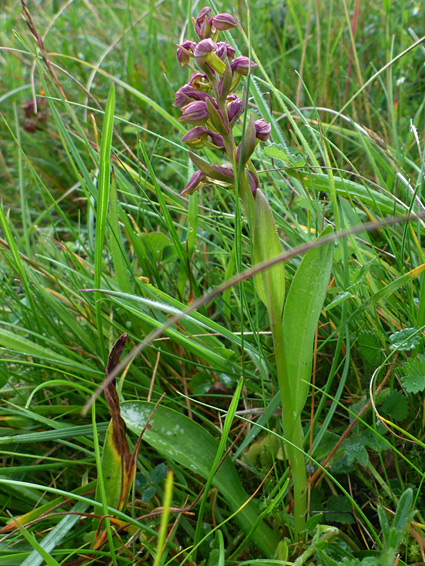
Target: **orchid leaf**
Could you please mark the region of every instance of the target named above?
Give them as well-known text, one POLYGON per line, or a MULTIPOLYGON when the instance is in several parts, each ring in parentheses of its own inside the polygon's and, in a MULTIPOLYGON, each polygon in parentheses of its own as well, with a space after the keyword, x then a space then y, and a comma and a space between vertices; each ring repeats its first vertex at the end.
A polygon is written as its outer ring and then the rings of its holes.
MULTIPOLYGON (((310 384, 312 366, 314 337, 329 282, 333 258, 333 243, 328 243, 307 252, 302 260, 294 277, 288 294, 283 317, 283 328, 288 377, 294 409, 298 415, 302 410, 306 401, 310 384)), ((327 236, 331 233, 332 229, 328 226, 319 237, 327 236)))
MULTIPOLYGON (((255 199, 255 209, 253 243, 253 261, 254 265, 273 259, 282 254, 282 249, 272 211, 268 202, 265 196, 260 189, 257 189, 255 199)), ((254 276, 255 287, 260 298, 266 307, 269 314, 272 326, 276 323, 280 322, 282 314, 285 292, 284 267, 283 263, 279 263, 269 268, 263 270, 254 276)))
MULTIPOLYGON (((108 505, 118 509, 122 509, 131 483, 134 475, 132 460, 126 436, 125 422, 121 416, 119 398, 115 386, 115 379, 108 383, 108 377, 118 364, 127 340, 127 334, 122 334, 115 343, 109 355, 105 376, 106 384, 104 392, 111 418, 106 434, 102 457, 102 471, 104 479, 105 491, 108 505)), ((96 493, 96 501, 102 501, 99 488, 96 493)))
MULTIPOLYGON (((143 440, 155 449, 165 457, 185 467, 194 473, 208 479, 219 447, 218 441, 202 426, 181 413, 162 406, 155 407, 154 403, 139 401, 122 403, 121 411, 128 428, 137 435, 141 434, 150 416, 149 425, 143 435, 143 440)), ((247 502, 250 497, 243 487, 232 460, 227 456, 213 478, 212 483, 222 494, 243 531, 247 534, 251 533, 250 538, 265 556, 272 557, 280 539, 279 535, 268 527, 262 520, 258 521, 259 510, 254 500, 247 502)))

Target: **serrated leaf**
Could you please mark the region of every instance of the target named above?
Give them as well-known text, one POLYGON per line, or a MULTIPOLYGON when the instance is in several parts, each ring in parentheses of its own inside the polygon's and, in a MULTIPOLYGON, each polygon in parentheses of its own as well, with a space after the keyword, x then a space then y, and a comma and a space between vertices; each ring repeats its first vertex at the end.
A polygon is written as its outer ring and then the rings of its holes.
POLYGON ((364 467, 368 465, 369 457, 365 445, 364 439, 358 436, 348 440, 345 445, 345 457, 349 465, 351 464, 358 463, 364 467))
POLYGON ((407 399, 401 391, 392 391, 386 398, 381 407, 380 411, 383 416, 390 418, 397 421, 402 421, 407 417, 409 409, 409 404, 407 399))
POLYGON ((416 328, 406 328, 393 334, 389 337, 391 349, 404 351, 411 350, 418 346, 422 342, 422 337, 416 328))
POLYGON ((409 393, 418 393, 425 390, 425 361, 419 357, 416 357, 403 364, 401 370, 404 374, 401 378, 401 382, 405 390, 409 393))
POLYGON ((383 437, 381 435, 381 429, 378 434, 378 432, 372 429, 368 428, 362 432, 359 436, 362 440, 364 442, 364 446, 369 448, 373 450, 378 453, 382 451, 388 450, 390 447, 383 437))
POLYGON ((273 159, 277 159, 289 164, 293 168, 300 167, 304 167, 306 164, 306 159, 300 154, 290 154, 286 151, 280 147, 276 145, 272 145, 263 147, 263 153, 269 157, 273 159))
POLYGON ((375 366, 380 364, 382 357, 382 348, 380 342, 378 338, 374 332, 368 330, 364 330, 358 334, 358 340, 360 351, 363 361, 371 366, 375 366))
POLYGON ((349 500, 342 496, 331 496, 327 503, 326 521, 329 523, 338 522, 344 524, 351 524, 355 522, 352 513, 352 508, 351 504, 349 500))

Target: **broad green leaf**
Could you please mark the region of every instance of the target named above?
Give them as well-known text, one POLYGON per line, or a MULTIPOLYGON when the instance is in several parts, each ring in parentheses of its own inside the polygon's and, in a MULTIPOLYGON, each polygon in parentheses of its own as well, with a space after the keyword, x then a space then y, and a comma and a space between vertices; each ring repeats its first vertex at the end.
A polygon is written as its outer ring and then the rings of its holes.
MULTIPOLYGON (((123 466, 120 454, 114 442, 114 430, 113 421, 111 420, 107 429, 102 454, 102 472, 104 479, 105 491, 108 505, 118 509, 120 508, 121 495, 123 478, 123 466)), ((101 497, 98 488, 96 492, 96 501, 101 501, 101 497)))
POLYGON ((407 523, 411 520, 411 515, 409 511, 411 507, 413 499, 413 489, 409 488, 405 490, 400 498, 397 508, 396 513, 393 520, 392 528, 399 532, 403 532, 406 527, 407 523))
MULTIPOLYGON (((260 189, 258 189, 255 198, 255 212, 253 236, 253 264, 255 265, 272 259, 282 254, 282 249, 272 211, 266 198, 260 189)), ((272 326, 276 323, 280 322, 282 314, 285 292, 284 269, 284 264, 280 263, 263 270, 254 276, 255 287, 260 298, 266 307, 270 317, 272 326)))
MULTIPOLYGON (((143 436, 143 440, 153 447, 165 457, 183 466, 204 478, 208 478, 220 444, 204 427, 178 412, 160 405, 155 411, 143 436)), ((241 508, 249 498, 241 483, 234 465, 230 458, 226 458, 214 477, 212 482, 218 489, 226 500, 232 512, 238 512, 235 517, 243 531, 248 534, 258 521, 259 511, 256 503, 252 500, 245 507, 241 508)), ((122 403, 121 413, 129 429, 136 434, 140 435, 155 407, 154 403, 138 401, 122 403)), ((250 536, 252 540, 265 556, 272 557, 280 539, 279 535, 268 527, 264 522, 260 521, 258 525, 250 536)))
MULTIPOLYGON (((313 249, 306 253, 300 264, 294 277, 287 298, 283 318, 283 327, 287 372, 294 410, 298 415, 302 410, 307 398, 311 377, 314 337, 329 282, 333 258, 333 242, 313 249)), ((328 235, 333 230, 329 227, 323 231, 320 237, 328 235)))

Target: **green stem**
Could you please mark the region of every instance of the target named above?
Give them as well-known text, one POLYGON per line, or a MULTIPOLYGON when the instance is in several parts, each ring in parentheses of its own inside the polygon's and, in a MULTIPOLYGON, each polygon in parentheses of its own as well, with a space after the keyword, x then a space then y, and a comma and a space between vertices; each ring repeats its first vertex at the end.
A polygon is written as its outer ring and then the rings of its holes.
MULTIPOLYGON (((249 186, 248 180, 245 171, 241 171, 240 184, 239 194, 243 205, 248 222, 251 231, 253 230, 254 222, 254 201, 249 186)), ((235 167, 235 179, 238 173, 235 167)))
POLYGON ((272 327, 272 331, 275 353, 276 368, 281 397, 284 436, 287 441, 286 447, 292 471, 294 506, 294 525, 295 537, 298 538, 305 527, 305 521, 307 505, 307 476, 303 449, 304 437, 301 420, 301 414, 294 413, 294 405, 289 378, 287 374, 282 321, 277 317, 273 317, 275 321, 272 327))

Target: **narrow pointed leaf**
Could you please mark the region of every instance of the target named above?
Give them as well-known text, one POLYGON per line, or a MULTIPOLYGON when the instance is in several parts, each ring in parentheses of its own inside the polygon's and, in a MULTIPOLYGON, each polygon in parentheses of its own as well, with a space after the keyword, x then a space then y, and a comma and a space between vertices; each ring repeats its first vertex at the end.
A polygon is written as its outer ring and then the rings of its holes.
MULTIPOLYGON (((114 85, 111 86, 105 110, 102 132, 99 165, 98 192, 97 196, 96 225, 95 261, 94 282, 94 287, 97 289, 101 287, 104 242, 105 238, 110 192, 111 155, 115 102, 115 90, 114 85)), ((101 309, 101 298, 99 294, 95 292, 96 308, 96 318, 97 326, 100 338, 99 343, 102 357, 106 357, 105 347, 102 338, 103 337, 101 309)))
MULTIPOLYGON (((336 194, 345 198, 356 201, 375 209, 382 213, 402 215, 406 213, 408 208, 395 200, 393 196, 386 194, 362 185, 353 181, 347 180, 340 177, 334 176, 335 190, 336 194)), ((300 178, 304 186, 318 191, 329 192, 329 177, 325 174, 301 174, 288 170, 288 174, 296 178, 300 178)))
MULTIPOLYGON (((65 515, 61 520, 45 537, 40 544, 40 548, 50 555, 55 548, 61 544, 64 539, 74 527, 81 517, 80 513, 86 512, 89 507, 89 503, 78 501, 71 510, 71 514, 65 515)), ((26 559, 21 564, 21 566, 40 566, 46 563, 43 557, 37 549, 34 549, 26 559)))
POLYGON ((82 374, 92 375, 98 377, 100 372, 82 363, 75 361, 73 352, 69 352, 70 358, 57 353, 49 348, 40 345, 28 339, 0 327, 0 346, 17 352, 25 356, 31 356, 39 358, 43 360, 51 362, 60 367, 82 374))

